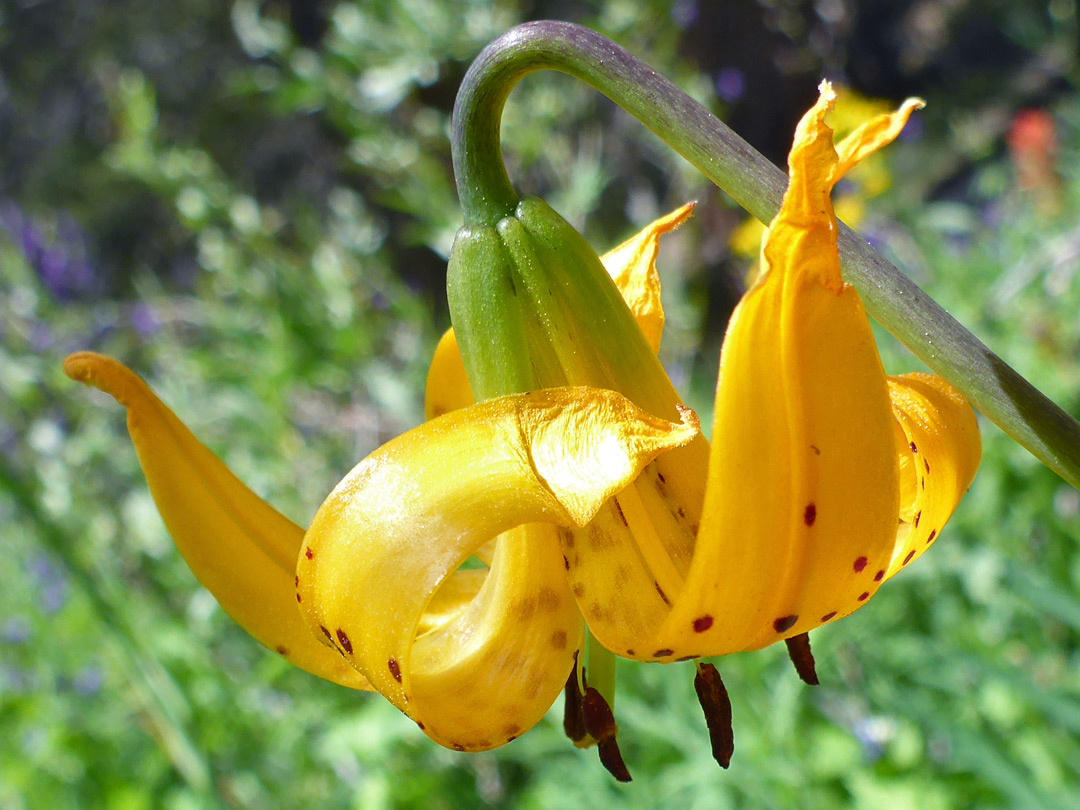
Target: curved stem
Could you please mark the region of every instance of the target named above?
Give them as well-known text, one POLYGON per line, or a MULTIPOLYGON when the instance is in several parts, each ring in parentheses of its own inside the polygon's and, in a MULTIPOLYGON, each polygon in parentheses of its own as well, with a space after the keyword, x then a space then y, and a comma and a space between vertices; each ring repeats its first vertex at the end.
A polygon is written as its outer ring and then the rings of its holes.
MULTIPOLYGON (((454 110, 452 158, 466 224, 493 224, 511 212, 518 199, 507 177, 502 159, 499 133, 501 114, 510 91, 525 75, 543 69, 557 70, 581 79, 627 110, 758 219, 768 223, 777 212, 787 182, 786 175, 703 107, 641 61, 596 32, 568 23, 545 21, 521 25, 491 43, 475 60, 464 79, 454 110)), ((1080 425, 990 350, 852 230, 841 224, 839 239, 843 276, 858 290, 868 312, 927 365, 962 391, 973 405, 1070 484, 1080 489, 1080 425)))

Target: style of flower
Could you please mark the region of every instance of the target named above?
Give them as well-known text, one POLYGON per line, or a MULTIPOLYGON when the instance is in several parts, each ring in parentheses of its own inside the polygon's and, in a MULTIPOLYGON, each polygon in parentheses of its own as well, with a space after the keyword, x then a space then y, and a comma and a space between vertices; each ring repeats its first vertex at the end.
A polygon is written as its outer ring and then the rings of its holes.
MULTIPOLYGON (((886 377, 859 296, 841 278, 831 189, 850 167, 897 136, 918 101, 871 120, 837 145, 823 120, 835 101, 828 83, 795 132, 788 191, 769 232, 763 272, 733 314, 723 346, 710 448, 654 358, 663 321, 654 262, 658 236, 690 214, 684 207, 608 256, 610 281, 581 239, 538 200, 527 200, 494 230, 463 233, 449 294, 466 308, 436 352, 428 383, 428 422, 376 450, 335 487, 305 533, 247 490, 128 369, 99 355, 73 355, 64 367, 71 376, 109 391, 128 409, 129 429, 165 523, 197 576, 252 635, 299 666, 341 684, 378 690, 437 742, 462 751, 503 745, 536 724, 565 688, 567 733, 580 745, 598 743, 601 759, 617 778, 630 779, 615 740, 613 656, 664 663, 757 649, 784 639, 803 680, 817 682, 807 632, 853 612, 936 539, 976 472, 981 446, 971 407, 945 381, 927 374, 886 377), (469 261, 497 235, 504 253, 483 267, 482 295, 497 295, 470 310, 469 261), (542 275, 543 267, 573 267, 567 274, 542 275), (509 349, 489 336, 505 329, 509 349), (475 554, 487 567, 462 568, 475 554)), ((726 766, 732 750, 730 704, 715 665, 698 661, 695 680, 718 761, 726 766)))

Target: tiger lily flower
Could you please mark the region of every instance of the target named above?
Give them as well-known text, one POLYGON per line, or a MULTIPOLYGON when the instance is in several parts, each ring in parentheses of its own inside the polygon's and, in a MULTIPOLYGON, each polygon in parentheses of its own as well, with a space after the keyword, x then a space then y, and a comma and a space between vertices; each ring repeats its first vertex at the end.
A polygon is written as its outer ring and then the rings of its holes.
MULTIPOLYGON (((565 687, 568 733, 579 745, 598 743, 601 759, 617 778, 630 779, 618 749, 613 712, 615 657, 662 663, 724 655, 786 641, 800 676, 816 683, 807 633, 855 610, 935 541, 975 474, 981 449, 973 411, 949 383, 927 374, 886 377, 859 296, 841 278, 831 188, 850 167, 897 136, 918 101, 868 122, 836 146, 824 120, 835 100, 828 84, 795 133, 788 191, 769 231, 762 274, 734 311, 723 346, 710 447, 655 358, 663 319, 654 264, 656 239, 690 212, 682 209, 606 257, 609 271, 574 231, 538 200, 525 200, 498 225, 462 229, 451 260, 448 290, 455 327, 439 344, 428 382, 428 422, 385 445, 359 464, 332 492, 304 533, 244 488, 128 370, 98 355, 76 354, 64 366, 71 376, 104 388, 128 408, 129 427, 159 509, 191 567, 229 612, 259 640, 311 672, 349 686, 378 690, 437 742, 473 752, 504 744, 536 724, 565 687), (461 567, 476 555, 487 567, 461 567)), ((718 761, 725 766, 731 754, 730 705, 714 665, 696 661, 696 683, 718 761)))

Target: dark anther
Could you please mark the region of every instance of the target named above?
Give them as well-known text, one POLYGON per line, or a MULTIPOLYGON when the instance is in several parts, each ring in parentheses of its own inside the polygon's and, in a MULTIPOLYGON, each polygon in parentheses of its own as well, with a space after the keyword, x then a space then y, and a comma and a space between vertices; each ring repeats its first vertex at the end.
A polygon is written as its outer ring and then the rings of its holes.
POLYGON ((715 666, 708 663, 699 663, 696 667, 697 671, 694 686, 704 713, 711 743, 713 757, 722 768, 727 768, 734 750, 731 703, 727 691, 715 666))
POLYGON ((808 632, 785 639, 790 658, 800 678, 809 685, 818 685, 819 681, 816 672, 814 659, 809 641, 808 632))
POLYGON ((582 713, 582 696, 578 682, 576 666, 566 682, 564 693, 564 714, 563 725, 564 731, 568 738, 576 744, 582 742, 587 734, 582 713))
POLYGON ((611 708, 599 691, 588 686, 582 701, 582 715, 586 732, 598 741, 599 757, 605 768, 620 782, 630 782, 631 777, 622 757, 616 738, 617 728, 611 708))

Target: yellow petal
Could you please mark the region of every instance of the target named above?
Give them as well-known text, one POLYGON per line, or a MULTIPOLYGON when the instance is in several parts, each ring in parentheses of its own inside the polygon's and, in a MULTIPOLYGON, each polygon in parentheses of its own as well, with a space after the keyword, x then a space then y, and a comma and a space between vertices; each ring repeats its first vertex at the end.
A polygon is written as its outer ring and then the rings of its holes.
POLYGON ((902 483, 901 523, 893 553, 885 574, 886 580, 918 557, 934 542, 974 478, 981 456, 981 442, 974 413, 962 395, 941 378, 927 374, 914 373, 888 379, 893 411, 905 439, 899 448, 902 483))
POLYGON ((537 722, 560 691, 569 673, 580 625, 565 583, 565 565, 552 528, 527 526, 500 541, 490 571, 475 600, 445 623, 417 638, 423 614, 442 582, 491 537, 530 523, 586 524, 609 498, 661 452, 685 444, 698 435, 695 425, 675 425, 648 415, 615 392, 582 388, 561 388, 499 398, 448 413, 389 442, 363 461, 342 481, 315 515, 298 562, 299 589, 307 622, 334 641, 382 694, 421 725, 429 736, 446 746, 477 750, 498 745, 537 722))
POLYGON ((893 550, 899 502, 898 473, 888 389, 865 312, 854 289, 842 282, 836 243, 836 223, 830 200, 838 159, 824 118, 834 101, 830 86, 823 84, 821 98, 800 122, 789 161, 791 180, 765 249, 769 269, 733 313, 722 350, 706 501, 693 562, 684 588, 656 641, 678 655, 713 655, 760 647, 805 632, 838 615, 848 614, 868 599, 878 587, 893 550))
POLYGON ((652 223, 636 235, 602 256, 601 261, 618 288, 655 353, 659 350, 664 323, 664 315, 661 302, 660 278, 655 264, 659 249, 660 237, 682 225, 692 214, 696 203, 689 203, 652 223))
POLYGON ((248 489, 188 430, 139 377, 116 360, 85 351, 66 358, 64 372, 73 379, 106 391, 127 409, 129 431, 152 494, 170 534, 196 577, 217 599, 224 610, 262 644, 314 675, 357 689, 371 689, 363 677, 315 639, 297 611, 294 571, 304 532, 248 489))
POLYGON ((918 98, 908 98, 897 111, 880 115, 866 122, 855 130, 835 147, 839 157, 834 180, 839 180, 854 166, 866 157, 896 139, 914 111, 925 107, 925 102, 918 98))
POLYGON ((430 419, 473 403, 474 400, 453 328, 445 332, 437 345, 426 381, 425 396, 425 418, 430 419))

